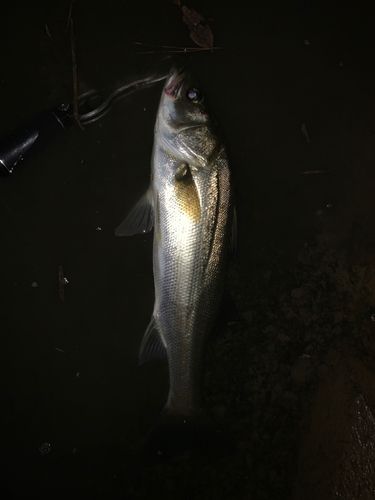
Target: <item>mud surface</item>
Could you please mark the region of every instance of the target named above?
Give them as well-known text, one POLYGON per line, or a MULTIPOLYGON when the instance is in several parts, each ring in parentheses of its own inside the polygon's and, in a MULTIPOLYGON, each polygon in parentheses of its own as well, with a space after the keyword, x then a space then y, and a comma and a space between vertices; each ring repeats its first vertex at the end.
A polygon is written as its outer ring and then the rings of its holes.
MULTIPOLYGON (((259 6, 202 1, 188 4, 204 15, 214 32, 214 44, 225 49, 182 56, 195 70, 227 141, 235 177, 238 220, 238 257, 229 270, 228 284, 244 323, 232 324, 208 344, 203 389, 207 407, 230 431, 235 448, 205 455, 188 452, 152 460, 140 454, 141 445, 164 404, 168 391, 167 367, 152 362, 138 367, 138 349, 153 306, 152 236, 116 239, 113 231, 147 187, 155 116, 161 89, 160 85, 119 102, 102 120, 80 131, 77 126, 0 181, 1 267, 1 416, 7 498, 24 498, 32 492, 43 498, 124 498, 280 500, 375 499, 374 447, 375 443, 375 265, 375 181, 374 6, 368 2, 267 2, 259 6), (64 302, 59 297, 59 265, 68 279, 64 302)), ((72 99, 70 40, 65 28, 70 2, 39 2, 9 2, 2 15, 1 136, 7 136, 36 113, 72 99)), ((134 40, 161 45, 193 46, 176 4, 165 2, 117 2, 95 3, 81 0, 73 5, 80 93, 96 87, 108 93, 121 84, 146 73, 159 56, 135 54, 134 40)))

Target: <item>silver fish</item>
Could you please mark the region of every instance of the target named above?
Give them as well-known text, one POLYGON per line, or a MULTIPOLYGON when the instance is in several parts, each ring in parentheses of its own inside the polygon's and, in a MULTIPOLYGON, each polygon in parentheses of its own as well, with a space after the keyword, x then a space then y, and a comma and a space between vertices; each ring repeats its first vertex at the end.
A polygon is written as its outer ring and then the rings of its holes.
POLYGON ((226 152, 219 137, 200 90, 193 85, 191 74, 173 68, 162 92, 155 125, 151 180, 150 187, 116 231, 116 235, 130 235, 148 232, 154 227, 153 261, 155 292, 155 303, 152 317, 143 339, 140 350, 140 363, 153 359, 167 359, 169 364, 170 390, 167 402, 150 434, 150 441, 171 441, 180 427, 185 436, 203 435, 219 432, 219 427, 215 425, 202 408, 201 384, 203 360, 208 337, 215 326, 224 298, 227 264, 235 242, 235 218, 232 179, 226 152))

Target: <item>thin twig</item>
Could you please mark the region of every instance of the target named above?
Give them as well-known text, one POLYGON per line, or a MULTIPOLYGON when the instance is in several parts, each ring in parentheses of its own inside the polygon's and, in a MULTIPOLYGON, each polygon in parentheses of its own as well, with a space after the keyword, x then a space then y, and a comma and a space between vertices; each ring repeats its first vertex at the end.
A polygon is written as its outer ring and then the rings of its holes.
MULTIPOLYGON (((133 44, 149 46, 153 46, 161 48, 169 48, 180 49, 184 49, 186 48, 180 46, 160 45, 152 44, 148 43, 138 42, 133 42, 133 44)), ((210 50, 212 49, 209 47, 187 47, 186 49, 193 50, 199 50, 203 49, 210 50)), ((219 49, 223 49, 223 47, 215 47, 213 48, 219 49)))
POLYGON ((73 25, 73 20, 74 19, 70 18, 70 36, 71 46, 72 60, 73 82, 73 94, 74 100, 73 102, 74 106, 74 110, 73 114, 75 119, 81 130, 85 130, 80 120, 78 110, 78 101, 77 78, 77 66, 75 48, 74 32, 73 25))
POLYGON ((64 288, 64 280, 63 269, 62 265, 59 265, 59 294, 60 300, 65 301, 64 288))
POLYGON ((72 14, 72 9, 74 0, 71 0, 69 12, 67 23, 66 30, 68 30, 70 25, 70 22, 72 14))
POLYGON ((176 50, 161 50, 153 51, 137 52, 137 54, 162 53, 172 53, 191 52, 195 52, 204 50, 223 49, 225 48, 223 47, 184 47, 176 46, 162 45, 158 45, 140 42, 133 42, 133 44, 153 47, 151 46, 157 47, 161 49, 178 49, 176 50))
POLYGON ((65 354, 66 354, 66 352, 56 347, 55 346, 55 350, 56 350, 65 354))
POLYGON ((1 194, 0 193, 0 198, 2 201, 4 205, 12 217, 13 217, 13 214, 6 203, 1 194))
MULTIPOLYGON (((210 48, 196 48, 198 49, 190 50, 186 49, 176 50, 167 50, 147 51, 139 51, 133 53, 137 54, 159 54, 178 53, 190 53, 195 52, 209 50, 213 50, 210 48)), ((215 48, 216 47, 212 48, 215 49, 215 48)))
POLYGON ((300 173, 302 174, 321 174, 330 173, 330 170, 311 170, 309 171, 304 171, 300 173))
POLYGON ((301 130, 306 139, 307 143, 310 143, 311 141, 309 136, 307 130, 306 124, 302 124, 301 130))

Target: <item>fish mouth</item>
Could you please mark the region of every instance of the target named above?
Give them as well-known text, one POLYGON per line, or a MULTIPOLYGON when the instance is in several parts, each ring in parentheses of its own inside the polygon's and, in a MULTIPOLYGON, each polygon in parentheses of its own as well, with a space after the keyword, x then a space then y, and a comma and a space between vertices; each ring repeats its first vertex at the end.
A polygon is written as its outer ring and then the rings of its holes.
POLYGON ((167 82, 164 90, 165 94, 174 99, 177 98, 180 89, 184 80, 187 75, 187 72, 182 71, 176 68, 172 68, 172 73, 167 82))

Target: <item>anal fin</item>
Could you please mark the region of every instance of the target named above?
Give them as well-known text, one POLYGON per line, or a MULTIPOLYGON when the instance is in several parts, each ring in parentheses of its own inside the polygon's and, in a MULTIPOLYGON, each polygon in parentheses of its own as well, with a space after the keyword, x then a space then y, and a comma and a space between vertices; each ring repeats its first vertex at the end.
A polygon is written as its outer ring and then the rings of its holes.
POLYGON ((159 331, 158 331, 154 317, 152 316, 151 320, 147 328, 142 341, 140 349, 139 358, 139 364, 143 364, 143 363, 153 359, 158 359, 163 361, 167 361, 167 353, 166 348, 161 338, 159 331))

